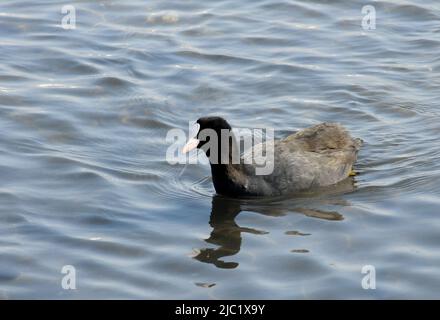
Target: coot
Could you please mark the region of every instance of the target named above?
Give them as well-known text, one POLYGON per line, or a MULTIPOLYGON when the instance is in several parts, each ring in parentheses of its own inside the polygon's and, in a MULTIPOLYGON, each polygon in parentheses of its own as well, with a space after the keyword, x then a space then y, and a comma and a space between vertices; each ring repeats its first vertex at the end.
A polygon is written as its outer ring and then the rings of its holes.
POLYGON ((322 123, 305 129, 290 135, 280 140, 267 141, 256 145, 239 157, 237 162, 234 157, 238 152, 238 144, 232 132, 232 128, 226 120, 220 117, 204 117, 197 120, 196 124, 198 128, 197 133, 183 148, 184 153, 196 148, 204 150, 209 159, 214 187, 218 194, 236 197, 259 196, 275 196, 284 195, 319 187, 335 184, 353 174, 353 165, 356 160, 358 152, 362 144, 362 140, 353 138, 341 125, 334 123, 322 123), (274 168, 268 174, 258 174, 258 169, 261 165, 261 157, 265 150, 266 167, 274 168), (218 136, 216 143, 218 149, 213 148, 212 132, 218 136), (225 139, 220 138, 226 133, 230 136, 225 139), (266 156, 273 153, 273 157, 266 156))

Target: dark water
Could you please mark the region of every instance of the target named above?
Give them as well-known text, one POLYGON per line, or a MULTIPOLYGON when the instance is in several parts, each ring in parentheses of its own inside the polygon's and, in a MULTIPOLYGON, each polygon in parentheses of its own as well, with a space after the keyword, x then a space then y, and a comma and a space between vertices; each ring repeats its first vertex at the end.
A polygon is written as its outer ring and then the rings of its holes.
POLYGON ((377 17, 376 30, 361 29, 363 1, 340 0, 286 1, 134 1, 1 1, 0 6, 0 298, 282 298, 440 298, 440 3, 436 1, 373 1, 377 17), (365 141, 357 166, 358 176, 326 191, 288 199, 241 201, 215 197, 207 165, 172 166, 165 160, 167 131, 174 128, 186 129, 188 121, 210 113, 224 116, 236 127, 276 127, 278 136, 324 121, 338 121, 365 141), (76 29, 66 30, 60 27, 62 4, 73 4, 76 9, 76 29), (63 265, 75 266, 77 290, 64 290, 61 286, 63 265), (376 270, 376 290, 364 290, 361 285, 363 265, 373 265, 376 270))

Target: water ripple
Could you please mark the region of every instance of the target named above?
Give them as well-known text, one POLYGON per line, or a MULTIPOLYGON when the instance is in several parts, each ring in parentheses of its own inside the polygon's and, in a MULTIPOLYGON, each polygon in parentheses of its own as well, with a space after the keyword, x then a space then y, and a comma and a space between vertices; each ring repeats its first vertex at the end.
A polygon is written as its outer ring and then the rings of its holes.
POLYGON ((436 1, 374 1, 378 19, 375 30, 362 30, 362 3, 345 0, 215 2, 103 1, 74 3, 77 10, 77 29, 66 30, 61 27, 61 5, 50 1, 17 0, 0 3, 0 63, 0 235, 0 298, 129 298, 226 299, 277 298, 435 298, 438 294, 438 220, 440 168, 440 113, 438 107, 440 83, 439 28, 440 11, 436 1), (188 122, 209 113, 224 116, 236 127, 270 126, 277 129, 277 138, 322 121, 340 122, 365 142, 355 167, 359 175, 329 188, 285 198, 236 200, 215 195, 208 165, 171 165, 165 159, 168 129, 187 129, 188 122), (58 286, 62 266, 75 265, 80 279, 79 289, 69 293, 58 286), (377 266, 378 290, 363 290, 360 286, 362 265, 377 266))

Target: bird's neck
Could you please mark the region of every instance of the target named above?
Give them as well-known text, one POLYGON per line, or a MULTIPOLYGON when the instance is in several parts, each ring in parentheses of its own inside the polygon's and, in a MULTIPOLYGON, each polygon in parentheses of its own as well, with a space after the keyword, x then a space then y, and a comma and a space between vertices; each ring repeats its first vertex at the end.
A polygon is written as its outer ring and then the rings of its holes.
POLYGON ((246 182, 242 170, 242 166, 240 163, 240 156, 238 147, 234 137, 230 141, 229 148, 223 150, 220 144, 219 147, 218 158, 215 162, 210 156, 210 161, 213 183, 217 193, 227 195, 241 193, 246 182), (224 152, 222 158, 222 152, 224 152), (225 159, 229 159, 226 162, 225 159))
POLYGON ((240 164, 211 164, 211 170, 213 182, 215 189, 218 194, 227 195, 239 194, 244 192, 244 187, 245 183, 240 164))

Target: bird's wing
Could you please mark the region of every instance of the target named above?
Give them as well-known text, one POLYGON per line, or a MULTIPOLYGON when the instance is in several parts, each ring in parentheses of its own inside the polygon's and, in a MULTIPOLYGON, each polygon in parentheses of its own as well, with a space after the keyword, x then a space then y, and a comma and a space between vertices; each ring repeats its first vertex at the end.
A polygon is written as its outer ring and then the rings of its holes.
POLYGON ((307 128, 287 137, 282 140, 286 143, 304 151, 315 152, 335 151, 346 150, 354 148, 358 150, 363 142, 359 139, 353 139, 344 127, 336 123, 323 123, 307 128))

